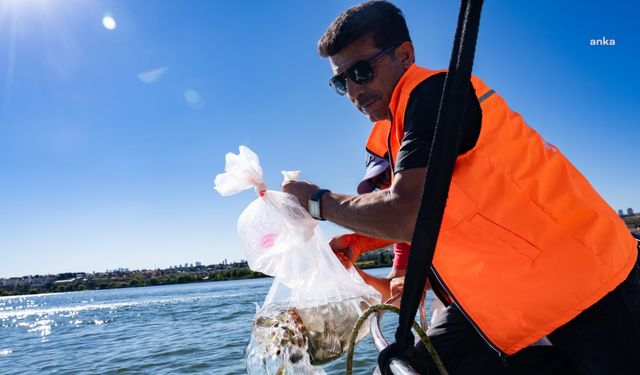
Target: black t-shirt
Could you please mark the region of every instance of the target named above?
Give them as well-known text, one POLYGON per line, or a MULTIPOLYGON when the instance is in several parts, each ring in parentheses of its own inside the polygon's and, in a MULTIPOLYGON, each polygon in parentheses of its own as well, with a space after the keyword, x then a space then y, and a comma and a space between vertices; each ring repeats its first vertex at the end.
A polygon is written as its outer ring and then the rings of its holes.
MULTIPOLYGON (((435 75, 420 83, 411 93, 405 114, 404 123, 404 134, 401 146, 398 153, 394 170, 395 172, 420 167, 426 167, 432 142, 446 73, 442 72, 435 75)), ((464 121, 461 129, 458 156, 470 150, 475 146, 480 132, 482 115, 480 105, 473 88, 470 83, 469 95, 465 109, 464 121)))

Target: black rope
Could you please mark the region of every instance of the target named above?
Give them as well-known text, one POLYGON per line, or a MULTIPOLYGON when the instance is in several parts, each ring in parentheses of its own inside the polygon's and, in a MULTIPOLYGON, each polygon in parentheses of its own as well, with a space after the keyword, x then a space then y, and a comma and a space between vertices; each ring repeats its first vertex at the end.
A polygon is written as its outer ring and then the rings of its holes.
POLYGON ((459 136, 467 100, 483 0, 462 0, 452 54, 446 78, 427 166, 427 170, 420 207, 413 234, 402 296, 399 323, 395 337, 396 341, 379 354, 378 363, 383 374, 391 374, 389 364, 393 358, 402 358, 423 374, 426 364, 419 357, 414 347, 414 337, 411 330, 422 296, 434 255, 452 175, 459 148, 459 136))

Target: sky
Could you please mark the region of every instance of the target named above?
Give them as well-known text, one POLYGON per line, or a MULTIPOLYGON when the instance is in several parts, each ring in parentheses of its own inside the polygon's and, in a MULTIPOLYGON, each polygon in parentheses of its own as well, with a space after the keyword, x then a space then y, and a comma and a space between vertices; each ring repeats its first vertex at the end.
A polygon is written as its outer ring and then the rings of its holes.
MULTIPOLYGON (((327 61, 316 55, 315 44, 331 21, 341 12, 357 2, 332 0, 314 1, 121 0, 117 1, 46 0, 0 0, 0 277, 67 272, 98 272, 113 268, 152 269, 199 261, 208 264, 245 258, 235 227, 238 216, 256 196, 252 190, 223 198, 212 188, 215 175, 224 171, 224 155, 245 144, 259 155, 268 188, 279 189, 282 170, 301 170, 303 178, 336 192, 353 194, 364 171, 364 145, 371 125, 346 99, 335 94, 327 84, 331 71, 327 61)), ((640 36, 635 25, 639 2, 612 3, 599 0, 561 2, 547 0, 532 2, 485 1, 473 72, 504 97, 511 107, 571 160, 614 209, 640 208, 639 136, 640 36), (590 39, 615 40, 615 46, 590 46, 590 39)), ((404 12, 415 47, 417 64, 433 69, 448 67, 459 3, 447 0, 393 2, 404 12)), ((345 232, 329 223, 321 223, 327 237, 345 232)))

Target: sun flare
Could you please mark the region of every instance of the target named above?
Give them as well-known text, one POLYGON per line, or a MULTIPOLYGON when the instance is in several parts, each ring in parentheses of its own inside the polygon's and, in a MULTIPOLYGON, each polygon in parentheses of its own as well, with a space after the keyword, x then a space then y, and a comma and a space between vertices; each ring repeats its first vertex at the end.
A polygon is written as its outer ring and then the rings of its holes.
POLYGON ((114 18, 110 16, 104 16, 102 20, 102 23, 104 27, 108 30, 114 30, 117 26, 116 22, 114 18))

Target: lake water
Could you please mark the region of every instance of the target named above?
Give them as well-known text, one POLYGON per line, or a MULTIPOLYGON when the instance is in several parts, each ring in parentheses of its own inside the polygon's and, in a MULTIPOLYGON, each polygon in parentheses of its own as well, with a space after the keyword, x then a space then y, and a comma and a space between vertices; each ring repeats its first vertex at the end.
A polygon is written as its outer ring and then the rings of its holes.
MULTIPOLYGON (((223 374, 246 374, 243 351, 250 335, 252 319, 256 310, 256 304, 261 304, 272 283, 272 278, 258 279, 64 293, 30 296, 0 298, 0 374, 36 373, 41 374, 135 374, 142 373, 165 374, 188 373, 223 374)), ((354 374, 371 374, 375 368, 377 355, 370 338, 366 337, 356 347, 354 374)), ((344 357, 323 367, 328 374, 344 374, 346 361, 344 357)), ((388 314, 383 323, 387 337, 392 337, 397 319, 396 314, 388 314)), ((389 272, 388 268, 371 270, 371 273, 382 276, 389 272)))

